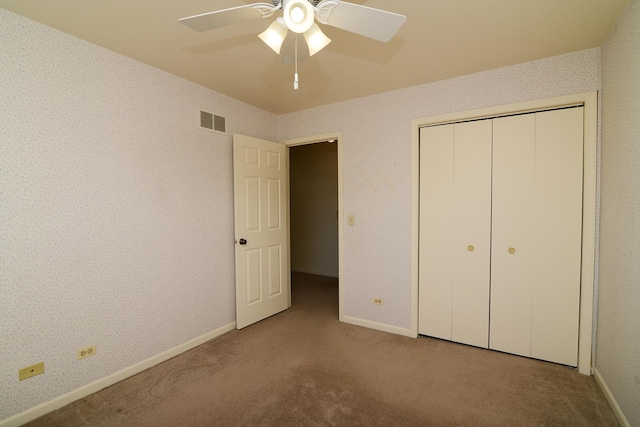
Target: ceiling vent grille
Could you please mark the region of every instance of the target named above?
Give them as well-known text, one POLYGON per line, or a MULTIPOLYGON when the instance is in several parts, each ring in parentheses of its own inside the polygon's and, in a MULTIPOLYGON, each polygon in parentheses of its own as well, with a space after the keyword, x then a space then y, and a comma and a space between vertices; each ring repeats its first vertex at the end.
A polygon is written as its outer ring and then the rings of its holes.
POLYGON ((200 110, 200 128, 203 129, 221 133, 226 134, 226 118, 206 111, 200 110))

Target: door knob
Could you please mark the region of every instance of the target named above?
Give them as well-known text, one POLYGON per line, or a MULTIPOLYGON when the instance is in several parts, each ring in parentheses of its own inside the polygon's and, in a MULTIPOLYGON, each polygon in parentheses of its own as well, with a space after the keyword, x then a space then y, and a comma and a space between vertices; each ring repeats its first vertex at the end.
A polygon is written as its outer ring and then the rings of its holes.
POLYGON ((515 248, 511 247, 508 250, 509 254, 515 254, 516 251, 515 248))
POLYGON ((239 241, 239 244, 242 245, 246 245, 247 243, 247 241, 243 238, 242 237, 239 241))
POLYGON ((467 250, 471 252, 475 249, 473 245, 469 245, 467 249, 469 249, 467 250))

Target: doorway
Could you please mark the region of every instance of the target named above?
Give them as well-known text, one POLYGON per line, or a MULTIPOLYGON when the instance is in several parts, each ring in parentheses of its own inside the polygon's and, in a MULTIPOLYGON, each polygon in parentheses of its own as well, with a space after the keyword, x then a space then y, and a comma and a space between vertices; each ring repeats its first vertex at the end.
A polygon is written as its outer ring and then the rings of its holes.
POLYGON ((342 205, 342 132, 333 133, 282 141, 287 147, 288 176, 287 203, 289 211, 289 257, 292 276, 296 274, 308 274, 338 279, 338 320, 343 321, 342 247, 343 218, 342 205))

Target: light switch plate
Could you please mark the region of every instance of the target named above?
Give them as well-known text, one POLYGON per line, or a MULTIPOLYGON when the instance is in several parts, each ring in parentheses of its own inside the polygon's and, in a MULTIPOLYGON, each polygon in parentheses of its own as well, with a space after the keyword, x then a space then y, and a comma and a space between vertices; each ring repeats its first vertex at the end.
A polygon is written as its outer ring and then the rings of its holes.
POLYGON ((23 368, 19 370, 19 380, 22 381, 37 375, 44 373, 44 362, 39 362, 39 363, 23 368))

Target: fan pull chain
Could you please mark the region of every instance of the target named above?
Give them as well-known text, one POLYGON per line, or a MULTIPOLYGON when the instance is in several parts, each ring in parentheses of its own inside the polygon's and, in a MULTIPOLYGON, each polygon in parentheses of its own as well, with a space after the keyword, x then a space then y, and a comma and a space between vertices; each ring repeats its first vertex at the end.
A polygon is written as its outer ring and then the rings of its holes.
POLYGON ((295 60, 295 65, 294 86, 294 90, 298 90, 299 85, 298 76, 298 38, 296 33, 295 40, 294 54, 295 60))

